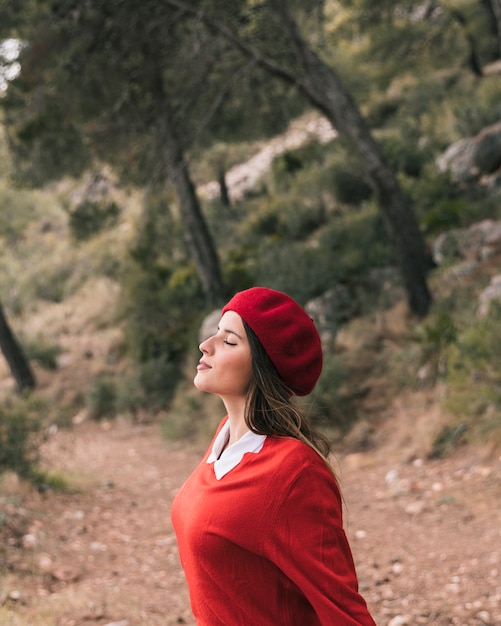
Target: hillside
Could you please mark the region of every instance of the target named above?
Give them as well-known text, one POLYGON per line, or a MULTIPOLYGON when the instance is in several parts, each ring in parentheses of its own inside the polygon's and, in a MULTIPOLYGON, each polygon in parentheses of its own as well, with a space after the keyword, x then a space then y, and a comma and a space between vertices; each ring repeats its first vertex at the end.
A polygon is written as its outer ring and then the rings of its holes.
MULTIPOLYGON (((79 273, 78 285, 58 301, 37 300, 12 319, 22 337, 43 346, 59 346, 55 370, 34 365, 41 395, 63 415, 48 433, 41 450, 42 467, 69 487, 60 491, 43 485, 37 489, 6 473, 0 483, 0 573, 0 624, 16 626, 146 626, 193 623, 169 519, 169 507, 173 496, 202 453, 221 409, 212 403, 202 412, 205 401, 183 384, 171 412, 124 414, 111 419, 91 420, 85 399, 97 376, 118 374, 127 368, 123 332, 116 309, 121 290, 114 276, 92 271, 105 265, 129 241, 138 216, 136 196, 121 198, 127 209, 116 227, 70 253, 65 212, 53 204, 48 221, 31 225, 29 244, 17 259, 37 249, 38 256, 22 276, 22 284, 56 288, 58 274, 69 259, 79 273), (181 411, 190 420, 189 410, 212 417, 191 441, 168 442, 163 437, 163 427, 181 411)), ((363 591, 379 626, 435 625, 492 626, 500 622, 499 561, 501 464, 499 430, 475 432, 474 423, 466 432, 454 430, 462 423, 447 404, 448 388, 439 371, 447 348, 432 333, 443 331, 438 314, 423 324, 410 316, 399 289, 394 304, 343 324, 336 341, 336 350, 351 368, 342 390, 348 407, 357 407, 356 425, 337 443, 337 468, 346 501, 346 521, 363 591)), ((439 299, 458 298, 477 314, 482 294, 500 270, 501 240, 491 237, 500 224, 483 221, 459 232, 458 239, 466 248, 460 257, 433 272, 432 289, 439 299)), ((231 193, 242 193, 242 181, 255 182, 256 159, 252 160, 246 176, 244 164, 228 175, 231 193)), ((5 363, 0 361, 0 393, 5 396, 13 386, 5 363)), ((280 138, 276 142, 273 154, 280 154, 281 146, 298 145, 280 138)), ((83 193, 87 183, 64 192, 83 193)), ((260 158, 269 164, 267 151, 260 158)), ((186 379, 192 374, 188 361, 186 379)))

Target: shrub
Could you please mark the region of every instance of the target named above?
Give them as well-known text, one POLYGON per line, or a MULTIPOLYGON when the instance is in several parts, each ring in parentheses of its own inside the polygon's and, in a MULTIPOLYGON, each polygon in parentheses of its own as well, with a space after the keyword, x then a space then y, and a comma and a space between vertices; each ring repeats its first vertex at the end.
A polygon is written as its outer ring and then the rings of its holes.
POLYGON ((62 350, 60 345, 49 343, 41 337, 29 340, 23 340, 23 348, 28 359, 35 361, 42 367, 47 370, 57 370, 57 358, 61 353, 62 350))
POLYGON ((17 397, 7 397, 0 405, 0 470, 11 470, 25 477, 30 477, 38 459, 38 451, 43 439, 43 429, 44 417, 47 413, 47 404, 34 397, 15 396, 17 397))
POLYGON ((476 83, 475 88, 475 97, 471 98, 471 93, 467 93, 453 102, 452 108, 454 113, 457 132, 460 137, 466 137, 475 135, 483 128, 497 122, 501 119, 501 83, 498 76, 495 75, 491 76, 486 76, 476 83))
POLYGON ((372 196, 372 188, 368 183, 364 175, 360 172, 360 168, 353 168, 347 169, 342 167, 338 167, 332 172, 333 182, 333 188, 336 199, 342 203, 350 205, 358 205, 372 196))
POLYGON ((115 416, 117 411, 116 399, 117 397, 116 382, 110 377, 106 375, 101 375, 96 378, 93 384, 86 394, 86 401, 89 417, 94 420, 100 420, 106 418, 111 418, 115 416))
POLYGON ((155 411, 165 408, 171 401, 180 377, 178 361, 169 361, 164 357, 159 357, 140 363, 136 363, 132 369, 125 375, 116 381, 116 409, 120 412, 128 412, 134 415, 143 408, 155 411))
POLYGON ((501 421, 501 336, 499 329, 501 322, 501 303, 493 301, 486 317, 468 326, 459 336, 448 352, 448 379, 449 393, 446 405, 456 415, 467 420, 473 430, 487 430, 500 427, 501 421))
POLYGON ((99 201, 101 202, 84 201, 71 211, 69 217, 69 224, 70 230, 74 238, 78 241, 83 241, 90 238, 105 228, 108 228, 116 224, 120 213, 120 209, 115 202, 99 201))
POLYGON ((355 420, 353 408, 347 398, 342 392, 342 387, 348 378, 349 372, 341 360, 335 356, 329 355, 324 355, 324 362, 322 372, 312 397, 300 402, 313 402, 307 411, 309 417, 315 425, 336 432, 341 435, 347 432, 355 420))
POLYGON ((430 315, 426 322, 417 330, 417 338, 420 344, 420 356, 419 361, 421 366, 425 366, 428 370, 426 378, 433 384, 440 378, 445 378, 447 374, 447 348, 452 345, 457 341, 457 329, 451 312, 443 302, 430 315))
POLYGON ((252 216, 245 224, 242 230, 242 234, 245 239, 255 244, 263 241, 263 237, 267 237, 273 241, 282 240, 296 241, 306 239, 326 223, 326 213, 325 208, 320 200, 308 201, 292 192, 271 198, 267 197, 259 202, 256 201, 252 216))
POLYGON ((313 164, 322 162, 325 158, 326 146, 317 141, 311 141, 296 149, 287 151, 274 159, 271 166, 271 176, 274 188, 279 189, 284 189, 289 187, 298 172, 304 169, 309 169, 313 164))

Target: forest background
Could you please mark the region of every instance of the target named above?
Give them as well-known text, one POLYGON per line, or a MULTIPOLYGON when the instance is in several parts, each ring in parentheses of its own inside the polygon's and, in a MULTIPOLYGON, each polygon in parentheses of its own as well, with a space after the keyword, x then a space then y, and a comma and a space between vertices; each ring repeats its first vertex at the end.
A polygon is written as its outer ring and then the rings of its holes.
POLYGON ((479 320, 473 288, 479 292, 489 283, 489 273, 455 284, 443 278, 451 264, 458 261, 458 246, 449 246, 437 267, 432 245, 443 232, 499 217, 499 138, 489 141, 494 157, 487 172, 475 167, 461 180, 437 161, 448 147, 500 121, 501 105, 499 5, 495 2, 384 2, 313 2, 306 8, 295 2, 185 3, 177 1, 125 2, 35 2, 19 4, 2 0, 3 98, 0 289, 4 324, 2 348, 19 389, 40 388, 24 397, 6 395, 2 410, 6 448, 15 449, 20 414, 27 416, 26 429, 68 420, 83 407, 97 420, 114 414, 169 413, 168 427, 174 437, 194 435, 204 419, 203 401, 186 390, 185 370, 195 359, 201 320, 235 291, 258 283, 286 291, 312 310, 323 330, 327 360, 311 413, 335 438, 344 436, 365 413, 364 398, 371 386, 361 383, 369 372, 385 375, 389 396, 415 384, 444 384, 447 407, 457 417, 435 436, 467 430, 472 436, 498 430, 501 403, 498 340, 490 336, 500 314, 494 305, 487 319, 479 320), (100 325, 114 331, 107 362, 82 374, 56 399, 42 392, 47 371, 64 363, 63 330, 38 324, 49 303, 72 301, 83 313, 93 302, 96 285, 111 299, 100 325), (329 132, 278 154, 268 172, 242 193, 228 192, 227 173, 259 150, 265 141, 284 132, 294 119, 307 115, 325 118, 329 132), (390 343, 380 336, 370 350, 343 350, 335 343, 340 327, 360 319, 373 320, 404 301, 408 311, 406 332, 390 343), (213 179, 218 193, 203 192, 213 179))
MULTIPOLYGON (((501 7, 499 0, 462 0, 415 2, 352 0, 297 1, 131 0, 0 0, 0 350, 0 487, 13 472, 42 491, 73 489, 76 477, 41 465, 40 452, 57 432, 71 432, 83 423, 158 424, 166 437, 184 445, 206 443, 222 413, 216 402, 191 387, 200 335, 230 294, 258 283, 288 292, 309 310, 322 331, 326 364, 316 391, 303 401, 310 415, 342 452, 363 453, 391 443, 405 460, 444 458, 478 445, 496 455, 501 443, 501 308, 499 300, 501 193, 501 7), (406 428, 394 421, 396 404, 407 411, 406 428)), ((0 530, 9 538, 22 506, 0 510, 0 530)))

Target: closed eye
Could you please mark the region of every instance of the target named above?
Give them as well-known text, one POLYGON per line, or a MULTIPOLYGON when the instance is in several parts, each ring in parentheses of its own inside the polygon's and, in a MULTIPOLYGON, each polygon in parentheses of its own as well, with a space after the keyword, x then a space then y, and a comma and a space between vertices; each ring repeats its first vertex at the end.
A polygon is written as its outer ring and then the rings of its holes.
POLYGON ((238 344, 230 342, 228 340, 224 340, 224 343, 231 346, 235 346, 238 344))

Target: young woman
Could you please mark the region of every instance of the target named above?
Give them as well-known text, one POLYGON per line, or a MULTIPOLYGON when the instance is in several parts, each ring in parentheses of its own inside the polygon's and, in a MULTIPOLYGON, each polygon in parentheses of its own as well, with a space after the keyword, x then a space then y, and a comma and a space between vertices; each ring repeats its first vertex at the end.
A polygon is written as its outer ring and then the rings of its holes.
POLYGON ((194 382, 198 389, 221 396, 227 412, 205 457, 177 494, 172 509, 172 518, 178 542, 180 556, 189 587, 192 609, 199 626, 376 626, 359 592, 355 568, 342 523, 342 503, 337 483, 328 462, 329 446, 327 441, 309 426, 292 401, 292 395, 307 395, 313 390, 322 369, 322 354, 320 338, 313 322, 304 310, 286 294, 266 288, 256 287, 236 294, 224 307, 217 333, 200 344, 201 357, 194 382))

